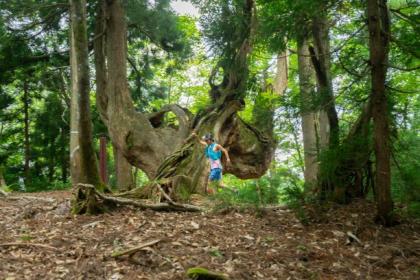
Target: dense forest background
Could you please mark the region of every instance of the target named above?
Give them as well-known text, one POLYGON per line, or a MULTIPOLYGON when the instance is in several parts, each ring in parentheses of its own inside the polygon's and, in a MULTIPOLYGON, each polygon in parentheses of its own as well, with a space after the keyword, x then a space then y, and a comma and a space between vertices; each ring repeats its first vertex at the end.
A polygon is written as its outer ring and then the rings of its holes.
MULTIPOLYGON (((224 176, 225 184, 238 189, 238 195, 224 193, 217 195, 226 204, 242 203, 268 204, 285 203, 299 204, 316 199, 349 202, 358 196, 374 200, 387 187, 378 174, 382 162, 390 164, 390 196, 380 201, 392 204, 391 197, 399 214, 420 215, 420 143, 419 139, 420 119, 420 40, 419 3, 415 1, 312 1, 308 0, 260 1, 191 1, 199 12, 195 15, 176 15, 170 0, 123 0, 127 30, 126 43, 128 88, 136 111, 150 115, 169 104, 176 103, 197 115, 217 100, 211 94, 217 86, 223 87, 229 71, 246 74, 236 89, 242 93, 235 95, 245 106, 237 113, 241 119, 264 131, 274 140, 274 155, 267 171, 262 177, 244 180, 231 175, 224 176), (249 45, 246 55, 246 69, 236 64, 245 38, 249 45), (384 75, 382 97, 378 97, 379 74, 384 75), (379 121, 386 121, 385 130, 377 131, 379 121), (382 34, 375 39, 375 31, 382 34), (378 146, 384 140, 386 146, 378 146)), ((70 3, 51 0, 36 1, 20 0, 16 1, 0 1, 0 181, 3 189, 28 192, 71 188, 70 171, 71 139, 72 81, 70 62, 70 3)), ((139 168, 131 165, 112 142, 97 103, 98 73, 95 69, 94 42, 103 34, 97 31, 100 1, 87 1, 86 10, 87 47, 90 77, 90 105, 94 151, 99 158, 99 137, 106 137, 108 184, 114 188, 131 188, 144 186, 150 178, 139 168)), ((180 127, 176 114, 169 112, 164 117, 165 127, 180 127)))

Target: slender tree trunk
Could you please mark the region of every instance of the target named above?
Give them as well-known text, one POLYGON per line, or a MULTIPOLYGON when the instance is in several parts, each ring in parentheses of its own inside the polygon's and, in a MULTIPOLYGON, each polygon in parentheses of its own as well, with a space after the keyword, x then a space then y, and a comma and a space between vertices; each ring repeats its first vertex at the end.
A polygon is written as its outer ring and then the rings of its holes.
POLYGON ((390 143, 390 136, 388 104, 388 100, 385 86, 389 48, 390 30, 390 22, 386 0, 367 0, 367 11, 369 34, 369 48, 370 52, 372 99, 372 114, 374 125, 374 142, 376 161, 376 183, 377 218, 379 222, 385 225, 392 225, 393 221, 392 213, 393 209, 393 204, 391 194, 390 143))
POLYGON ((312 67, 309 49, 309 43, 307 38, 298 38, 298 67, 299 81, 301 100, 301 107, 302 127, 304 150, 304 162, 305 167, 304 172, 305 184, 308 190, 316 191, 315 190, 317 183, 318 170, 319 170, 317 159, 318 154, 317 143, 316 120, 317 115, 313 107, 315 90, 315 80, 314 71, 312 67))
POLYGON ((61 180, 64 184, 65 183, 67 182, 68 172, 68 158, 66 155, 66 130, 62 128, 61 127, 60 134, 61 132, 60 143, 60 153, 61 175, 61 180))
POLYGON ((57 151, 54 143, 55 139, 53 138, 51 139, 50 140, 49 154, 48 171, 48 180, 50 184, 54 179, 55 169, 55 160, 56 156, 55 156, 57 151))
POLYGON ((86 19, 86 4, 85 0, 70 0, 71 14, 71 21, 72 43, 71 47, 74 52, 74 57, 75 63, 71 66, 77 66, 76 70, 73 67, 72 71, 77 71, 76 79, 72 79, 73 89, 77 91, 78 95, 79 119, 79 129, 80 165, 80 180, 84 183, 89 183, 98 186, 100 183, 97 161, 93 146, 92 126, 90 110, 90 95, 89 72, 88 45, 86 19))
POLYGON ((4 178, 3 171, 3 166, 0 166, 0 188, 3 187, 7 186, 6 185, 6 182, 4 178))
POLYGON ((108 75, 107 74, 106 46, 106 17, 107 19, 106 10, 106 4, 104 0, 98 0, 96 8, 95 29, 94 52, 95 67, 96 79, 96 106, 99 112, 101 118, 104 124, 108 126, 108 117, 107 115, 108 97, 106 92, 108 75))
MULTIPOLYGON (((78 72, 77 70, 76 49, 72 47, 70 49, 71 80, 71 92, 70 115, 70 156, 69 154, 70 162, 70 168, 71 182, 73 186, 74 186, 81 182, 80 157, 79 134, 79 108, 78 104, 79 96, 79 92, 77 88, 78 72)), ((70 46, 73 46, 74 46, 74 38, 73 33, 74 32, 70 31, 70 46)), ((72 29, 72 26, 69 28, 72 29)))
POLYGON ((25 175, 24 181, 26 188, 31 182, 30 161, 31 152, 30 149, 30 144, 29 127, 30 123, 29 118, 29 86, 27 81, 25 80, 23 85, 24 97, 23 95, 24 111, 24 148, 25 152, 24 171, 24 177, 25 175))
POLYGON ((329 24, 326 12, 320 12, 317 16, 313 18, 312 28, 312 32, 314 40, 314 48, 310 48, 312 60, 316 74, 317 80, 317 85, 320 101, 320 114, 319 118, 320 144, 321 149, 326 148, 330 145, 335 146, 339 145, 339 125, 337 113, 335 108, 335 104, 333 92, 330 61, 331 57, 330 52, 329 24))
POLYGON ((132 166, 126 159, 120 150, 114 145, 113 144, 114 161, 115 165, 115 169, 118 189, 122 191, 125 190, 129 190, 133 188, 134 186, 132 170, 132 166))
MULTIPOLYGON (((72 162, 69 162, 70 160, 68 156, 67 147, 70 138, 70 147, 72 147, 72 143, 71 136, 68 140, 68 132, 69 125, 66 117, 67 115, 67 110, 71 111, 78 108, 73 108, 72 103, 71 93, 66 82, 66 78, 64 73, 60 68, 60 79, 58 83, 59 87, 60 104, 62 124, 60 128, 60 140, 59 142, 60 152, 59 158, 61 170, 61 181, 66 184, 68 177, 68 169, 72 162)), ((70 58, 71 62, 73 61, 71 53, 70 58)), ((74 117, 73 116, 72 112, 70 117, 74 117)))
POLYGON ((278 54, 277 58, 276 69, 277 67, 276 74, 274 81, 274 90, 278 95, 282 95, 285 91, 287 89, 288 81, 288 60, 287 58, 288 54, 287 50, 284 51, 278 54))

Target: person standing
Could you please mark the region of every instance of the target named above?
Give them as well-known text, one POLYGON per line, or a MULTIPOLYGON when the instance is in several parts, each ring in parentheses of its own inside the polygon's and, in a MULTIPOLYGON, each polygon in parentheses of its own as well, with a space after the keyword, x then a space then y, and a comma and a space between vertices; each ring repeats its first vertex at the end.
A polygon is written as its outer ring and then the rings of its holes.
POLYGON ((225 187, 222 183, 222 171, 223 169, 221 161, 222 153, 225 155, 227 164, 231 163, 228 151, 224 147, 217 143, 215 141, 212 134, 210 133, 205 134, 200 140, 199 136, 194 132, 192 134, 205 148, 205 154, 206 158, 208 158, 210 165, 209 181, 211 187, 210 192, 217 190, 218 187, 224 188, 225 187))

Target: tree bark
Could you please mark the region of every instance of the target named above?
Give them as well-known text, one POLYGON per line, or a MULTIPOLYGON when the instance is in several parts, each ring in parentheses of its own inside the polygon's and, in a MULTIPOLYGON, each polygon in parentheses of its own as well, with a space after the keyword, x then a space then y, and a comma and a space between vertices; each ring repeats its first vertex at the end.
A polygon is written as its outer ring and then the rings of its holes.
POLYGON ((276 68, 276 75, 274 81, 274 92, 278 94, 278 95, 282 95, 285 91, 287 89, 288 81, 288 60, 287 58, 288 54, 287 50, 284 51, 278 54, 277 59, 276 68))
POLYGON ((391 194, 390 143, 390 130, 387 92, 385 87, 389 49, 390 31, 390 22, 386 0, 367 0, 367 11, 369 35, 369 44, 371 71, 371 83, 372 91, 371 95, 372 103, 372 114, 374 125, 374 147, 376 159, 376 188, 377 214, 377 221, 388 226, 393 224, 393 216, 392 218, 393 204, 391 194))
MULTIPOLYGON (((77 88, 78 73, 77 69, 76 50, 73 46, 70 49, 71 88, 70 115, 70 152, 69 156, 70 160, 70 170, 71 182, 73 186, 74 186, 81 182, 80 157, 79 134, 79 108, 78 104, 79 96, 79 92, 77 88)), ((73 33, 71 30, 73 26, 70 26, 70 30, 69 34, 70 40, 70 47, 75 45, 73 33)))
POLYGON ((100 184, 97 161, 93 146, 92 126, 90 110, 90 95, 89 72, 88 45, 86 19, 86 4, 85 0, 70 0, 71 16, 71 21, 72 43, 71 47, 73 50, 75 63, 72 65, 78 67, 71 71, 77 71, 76 79, 72 81, 74 88, 78 93, 79 121, 78 127, 79 131, 80 163, 80 179, 82 183, 88 183, 97 186, 100 184))
POLYGON ((30 147, 29 124, 30 126, 29 115, 29 102, 30 104, 29 96, 29 85, 27 81, 25 80, 23 85, 24 97, 23 95, 24 111, 24 147, 25 153, 24 160, 25 158, 24 165, 24 181, 25 187, 29 186, 31 182, 30 161, 31 154, 30 147))
POLYGON ((308 39, 302 37, 298 39, 298 69, 301 103, 302 128, 304 149, 304 163, 305 167, 304 172, 305 183, 307 190, 316 191, 318 172, 319 168, 318 163, 317 133, 316 122, 317 115, 313 105, 315 100, 314 96, 315 92, 315 74, 311 64, 308 39))
POLYGON ((60 154, 61 174, 61 180, 63 183, 67 183, 68 171, 68 159, 66 151, 66 147, 68 142, 66 144, 66 130, 63 128, 61 128, 60 133, 61 133, 60 142, 60 154))
POLYGON ((124 191, 132 189, 134 186, 133 176, 132 171, 132 166, 126 159, 122 153, 118 149, 115 145, 113 145, 114 161, 115 167, 115 171, 117 182, 117 186, 120 191, 124 191))
POLYGON ((327 15, 325 11, 321 11, 312 21, 312 29, 314 48, 311 48, 311 56, 317 79, 317 85, 320 101, 319 119, 320 143, 321 150, 330 146, 337 146, 339 143, 339 125, 337 113, 335 108, 335 104, 333 92, 331 72, 331 63, 329 31, 329 24, 327 15))
POLYGON ((6 186, 6 182, 4 178, 3 171, 4 173, 3 166, 0 166, 0 188, 4 187, 6 186))

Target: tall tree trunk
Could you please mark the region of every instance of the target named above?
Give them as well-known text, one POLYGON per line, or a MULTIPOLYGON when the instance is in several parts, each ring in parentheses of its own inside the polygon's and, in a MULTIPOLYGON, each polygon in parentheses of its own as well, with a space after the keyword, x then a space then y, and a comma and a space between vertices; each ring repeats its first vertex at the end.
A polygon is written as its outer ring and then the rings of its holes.
POLYGON ((339 144, 339 125, 337 113, 335 108, 335 104, 333 92, 330 61, 331 57, 330 52, 329 25, 328 18, 326 12, 322 11, 317 16, 313 18, 312 25, 312 29, 314 48, 310 48, 312 60, 316 74, 317 80, 317 85, 320 101, 320 118, 319 116, 320 145, 322 149, 329 147, 329 145, 336 146, 339 144))
POLYGON ((30 123, 29 118, 29 102, 30 104, 29 95, 29 85, 27 81, 25 80, 23 85, 24 97, 23 95, 24 111, 24 148, 25 152, 24 161, 24 182, 26 187, 30 185, 31 181, 30 162, 31 153, 30 148, 30 144, 29 127, 30 123))
POLYGON ((96 156, 94 151, 92 131, 92 126, 90 110, 90 99, 89 71, 88 48, 87 30, 86 21, 86 4, 85 0, 70 0, 71 16, 71 29, 73 41, 71 47, 74 52, 74 57, 76 69, 73 68, 72 71, 77 71, 76 79, 71 82, 76 85, 72 88, 77 91, 78 95, 79 119, 79 129, 80 165, 80 180, 84 183, 89 183, 98 186, 100 183, 96 156))
POLYGON ((298 39, 298 70, 301 101, 301 107, 302 127, 304 150, 304 163, 305 167, 304 172, 305 183, 307 190, 316 191, 318 172, 319 168, 317 159, 318 155, 316 119, 317 115, 313 105, 315 101, 314 95, 315 93, 315 74, 311 62, 308 39, 302 37, 298 39))
POLYGON ((390 130, 387 93, 385 87, 389 49, 390 29, 390 22, 386 0, 367 0, 367 11, 369 34, 369 44, 371 71, 372 103, 372 114, 374 125, 374 145, 376 160, 376 185, 377 217, 379 222, 385 225, 392 225, 393 221, 392 213, 393 209, 393 204, 391 194, 390 141, 390 130))
POLYGON ((113 146, 114 160, 117 185, 118 189, 122 191, 131 189, 135 186, 134 185, 132 170, 132 166, 126 159, 120 150, 114 145, 113 146))
MULTIPOLYGON (((81 182, 80 156, 79 135, 79 108, 78 104, 79 96, 79 92, 77 87, 78 73, 78 69, 76 57, 76 50, 74 47, 70 47, 70 53, 71 85, 70 119, 70 156, 69 154, 70 162, 70 170, 71 182, 73 186, 74 186, 81 182)), ((72 33, 72 25, 70 28, 70 46, 75 46, 73 31, 72 33)))

